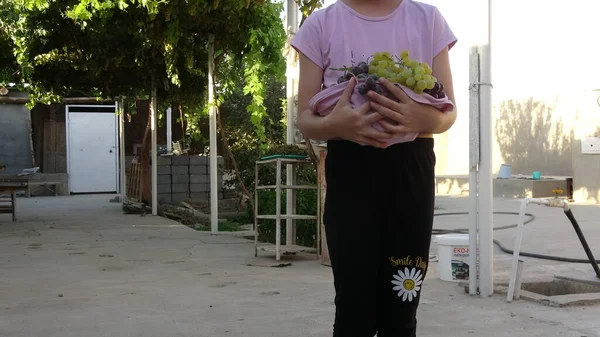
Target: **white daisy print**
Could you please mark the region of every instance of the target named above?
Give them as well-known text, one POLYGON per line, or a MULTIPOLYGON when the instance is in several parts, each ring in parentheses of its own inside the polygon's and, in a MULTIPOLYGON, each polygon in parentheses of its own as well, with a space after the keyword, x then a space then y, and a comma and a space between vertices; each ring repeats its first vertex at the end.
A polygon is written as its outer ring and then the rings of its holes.
POLYGON ((402 301, 407 301, 411 302, 415 298, 417 297, 417 292, 421 289, 422 279, 423 275, 422 275, 421 271, 416 268, 409 269, 407 266, 403 271, 398 269, 398 275, 394 274, 393 277, 396 280, 392 280, 391 283, 394 284, 393 290, 398 292, 398 297, 402 297, 402 301))

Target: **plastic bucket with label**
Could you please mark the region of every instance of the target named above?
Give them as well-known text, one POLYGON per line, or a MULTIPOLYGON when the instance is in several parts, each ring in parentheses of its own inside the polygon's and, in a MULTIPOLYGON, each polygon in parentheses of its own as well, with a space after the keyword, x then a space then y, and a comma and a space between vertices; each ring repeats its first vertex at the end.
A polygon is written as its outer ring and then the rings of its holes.
POLYGON ((470 254, 469 249, 469 234, 448 234, 437 236, 435 241, 438 246, 438 251, 440 279, 446 281, 460 282, 469 280, 469 258, 470 254))

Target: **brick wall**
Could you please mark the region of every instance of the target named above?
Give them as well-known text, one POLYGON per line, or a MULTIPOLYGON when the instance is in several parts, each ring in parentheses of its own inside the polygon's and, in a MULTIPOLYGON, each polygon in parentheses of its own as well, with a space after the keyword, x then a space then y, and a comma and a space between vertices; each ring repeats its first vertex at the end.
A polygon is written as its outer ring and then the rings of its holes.
MULTIPOLYGON (((159 156, 157 165, 158 177, 157 182, 159 203, 176 202, 183 201, 188 198, 195 199, 210 199, 210 170, 209 166, 210 160, 208 156, 159 156)), ((221 172, 223 167, 224 161, 223 157, 218 157, 219 173, 218 177, 219 199, 223 199, 223 177, 221 172)))

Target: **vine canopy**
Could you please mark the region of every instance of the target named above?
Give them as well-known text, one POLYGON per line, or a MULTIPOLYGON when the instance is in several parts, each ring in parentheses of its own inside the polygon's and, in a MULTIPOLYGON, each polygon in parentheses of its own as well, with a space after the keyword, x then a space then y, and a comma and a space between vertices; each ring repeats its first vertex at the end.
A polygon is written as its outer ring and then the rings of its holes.
MULTIPOLYGON (((263 81, 268 73, 282 79, 285 75, 285 64, 282 53, 285 41, 285 32, 279 16, 283 5, 265 0, 14 0, 0 7, 0 30, 7 39, 0 41, 2 45, 8 44, 13 51, 14 61, 11 69, 2 71, 4 77, 31 84, 29 91, 33 101, 51 102, 67 96, 115 97, 120 95, 132 97, 148 95, 154 83, 158 87, 159 99, 195 107, 204 104, 207 81, 208 35, 215 34, 216 65, 227 56, 245 66, 244 92, 252 97, 248 110, 260 135, 260 122, 265 113, 263 102, 266 91, 263 81)), ((12 55, 1 54, 2 61, 12 55)))

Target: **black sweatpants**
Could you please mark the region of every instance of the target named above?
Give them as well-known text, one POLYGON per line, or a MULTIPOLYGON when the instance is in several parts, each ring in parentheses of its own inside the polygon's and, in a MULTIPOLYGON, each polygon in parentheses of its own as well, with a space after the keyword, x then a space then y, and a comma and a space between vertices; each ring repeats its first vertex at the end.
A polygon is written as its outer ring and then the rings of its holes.
POLYGON ((327 239, 334 279, 336 308, 333 337, 339 337, 412 337, 416 336, 416 314, 424 279, 428 266, 435 197, 434 178, 435 157, 433 139, 418 138, 412 142, 393 145, 384 150, 343 140, 329 141, 326 162, 326 195, 324 217, 327 239))

